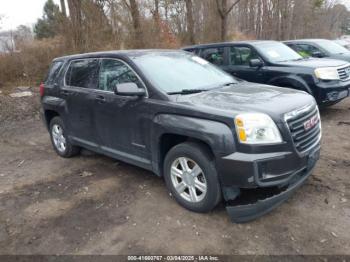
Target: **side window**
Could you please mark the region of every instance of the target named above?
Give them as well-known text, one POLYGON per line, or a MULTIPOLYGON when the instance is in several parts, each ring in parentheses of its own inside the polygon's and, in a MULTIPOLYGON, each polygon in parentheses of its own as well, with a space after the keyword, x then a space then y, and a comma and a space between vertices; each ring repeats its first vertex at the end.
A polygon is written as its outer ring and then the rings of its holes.
POLYGON ((230 50, 230 64, 233 65, 242 65, 249 66, 249 61, 252 59, 260 59, 260 58, 255 51, 248 47, 231 47, 230 50))
POLYGON ((66 84, 70 86, 86 88, 96 88, 97 86, 97 77, 96 79, 99 63, 98 59, 82 59, 84 60, 80 60, 72 61, 66 74, 66 84))
POLYGON ((113 91, 117 84, 126 83, 132 82, 137 84, 141 88, 143 87, 135 73, 131 70, 129 66, 120 61, 112 59, 102 59, 101 66, 99 76, 99 89, 106 91, 113 91))
POLYGON ((300 55, 304 57, 311 56, 312 56, 314 52, 315 54, 316 52, 320 53, 324 53, 321 50, 314 46, 306 44, 297 44, 298 51, 297 51, 300 55))
POLYGON ((294 45, 296 44, 284 43, 286 45, 290 48, 297 52, 298 52, 298 47, 296 46, 294 45))
POLYGON ((47 76, 45 82, 47 85, 51 85, 57 82, 57 78, 62 67, 63 63, 62 61, 56 61, 58 62, 53 62, 51 65, 47 76))
POLYGON ((224 64, 224 48, 222 47, 220 48, 213 48, 203 49, 201 53, 201 57, 213 64, 218 65, 220 65, 219 66, 224 64))

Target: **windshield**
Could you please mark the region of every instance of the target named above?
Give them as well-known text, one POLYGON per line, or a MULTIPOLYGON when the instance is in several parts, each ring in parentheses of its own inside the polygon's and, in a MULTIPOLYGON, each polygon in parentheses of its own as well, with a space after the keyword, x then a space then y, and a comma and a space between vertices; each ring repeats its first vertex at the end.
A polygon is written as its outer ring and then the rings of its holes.
POLYGON ((230 83, 237 83, 237 80, 225 72, 201 58, 184 52, 166 52, 162 53, 152 53, 140 56, 133 57, 133 60, 136 64, 143 72, 152 84, 158 88, 168 93, 181 92, 181 90, 190 90, 203 89, 205 90, 217 87, 230 83))
POLYGON ((349 53, 349 50, 348 50, 344 47, 332 41, 328 40, 322 40, 320 41, 316 41, 316 42, 321 48, 325 50, 331 54, 338 54, 349 53))
POLYGON ((275 42, 271 43, 265 43, 257 45, 256 46, 256 47, 265 58, 271 62, 281 62, 304 59, 301 56, 293 50, 287 46, 281 43, 275 42))

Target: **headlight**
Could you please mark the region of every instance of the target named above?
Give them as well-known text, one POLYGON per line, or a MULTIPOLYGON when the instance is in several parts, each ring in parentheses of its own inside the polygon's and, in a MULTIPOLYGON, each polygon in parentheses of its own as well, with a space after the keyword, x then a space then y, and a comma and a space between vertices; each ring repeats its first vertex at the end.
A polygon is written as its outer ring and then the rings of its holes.
POLYGON ((282 139, 279 131, 273 120, 269 116, 265 114, 259 113, 243 113, 245 114, 240 114, 235 117, 235 123, 237 135, 240 142, 246 144, 260 144, 281 143, 282 139))
POLYGON ((317 78, 324 80, 340 80, 338 72, 336 68, 326 67, 324 68, 319 68, 315 69, 315 74, 317 78))

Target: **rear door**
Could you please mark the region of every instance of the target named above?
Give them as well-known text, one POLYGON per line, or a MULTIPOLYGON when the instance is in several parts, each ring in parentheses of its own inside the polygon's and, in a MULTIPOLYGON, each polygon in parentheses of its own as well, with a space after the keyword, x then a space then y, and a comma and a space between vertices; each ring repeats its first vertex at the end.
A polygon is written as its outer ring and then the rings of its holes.
POLYGON ((93 88, 97 88, 97 79, 99 60, 97 59, 80 59, 71 61, 66 72, 64 84, 60 91, 60 96, 66 101, 66 109, 65 122, 68 126, 68 130, 70 138, 78 142, 91 147, 97 147, 97 140, 94 133, 93 122, 93 113, 92 108, 94 104, 93 88))

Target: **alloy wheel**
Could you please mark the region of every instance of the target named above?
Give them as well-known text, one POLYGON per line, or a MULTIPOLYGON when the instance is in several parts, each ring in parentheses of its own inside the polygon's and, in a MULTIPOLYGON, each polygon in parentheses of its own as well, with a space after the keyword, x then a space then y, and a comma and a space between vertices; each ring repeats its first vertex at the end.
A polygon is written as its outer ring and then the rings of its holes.
POLYGON ((65 152, 67 144, 66 143, 66 139, 63 133, 63 130, 61 126, 57 124, 54 124, 52 127, 52 131, 51 131, 54 144, 57 150, 62 153, 65 152))
POLYGON ((176 191, 181 197, 187 201, 194 203, 199 202, 203 200, 207 192, 207 182, 203 172, 199 165, 193 160, 189 158, 185 157, 179 157, 172 163, 170 172, 171 176, 171 180, 174 187, 176 191))

